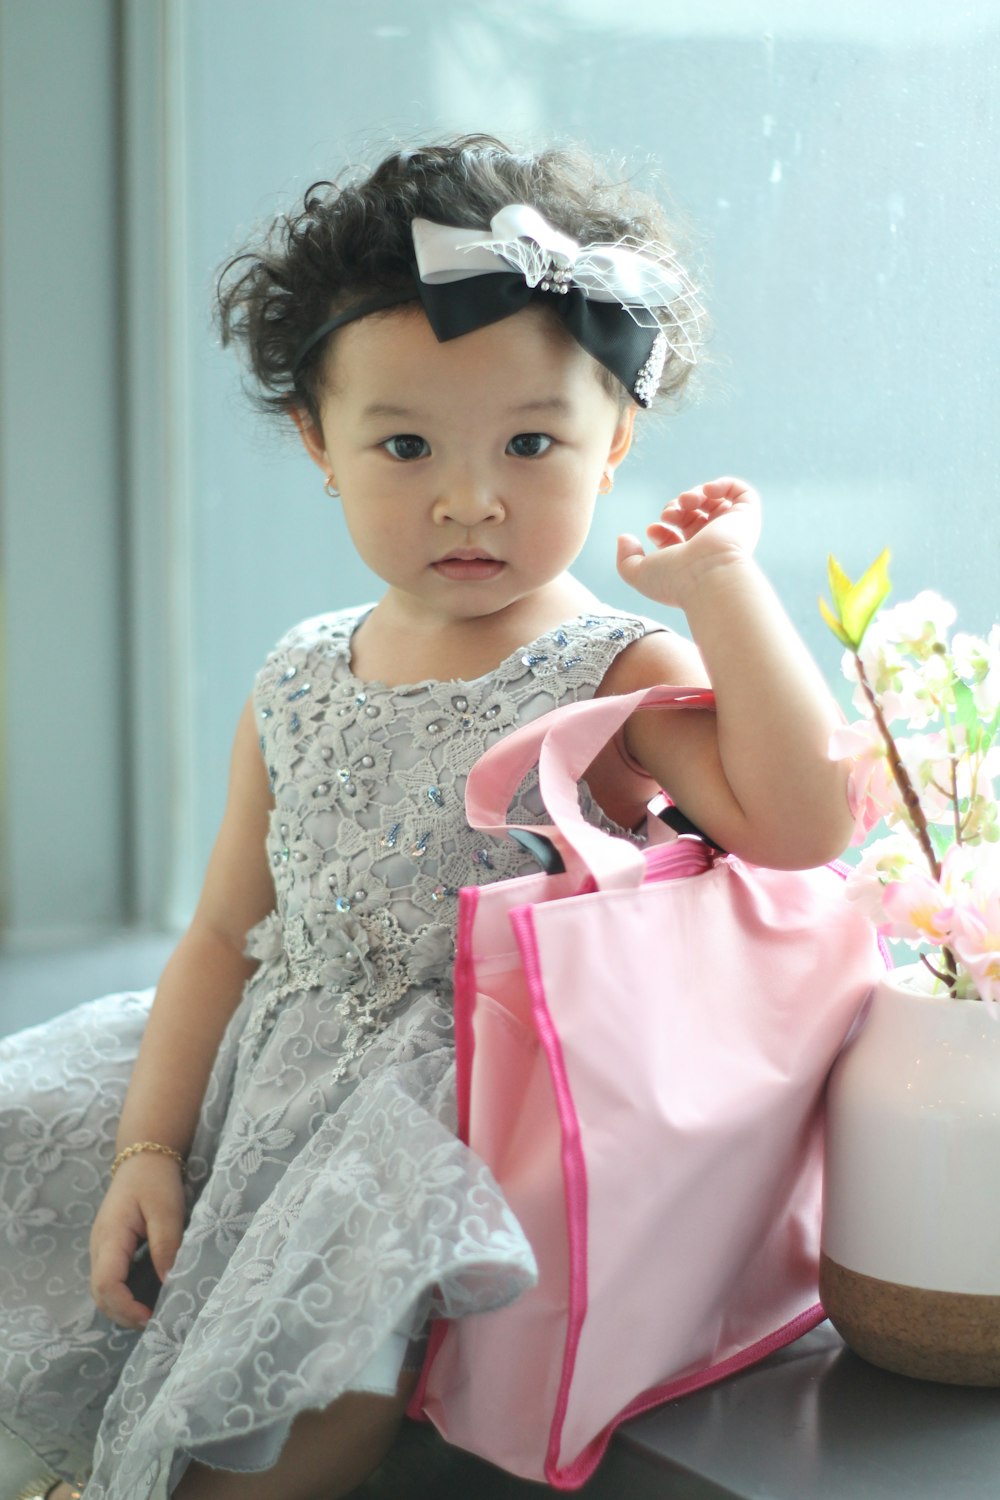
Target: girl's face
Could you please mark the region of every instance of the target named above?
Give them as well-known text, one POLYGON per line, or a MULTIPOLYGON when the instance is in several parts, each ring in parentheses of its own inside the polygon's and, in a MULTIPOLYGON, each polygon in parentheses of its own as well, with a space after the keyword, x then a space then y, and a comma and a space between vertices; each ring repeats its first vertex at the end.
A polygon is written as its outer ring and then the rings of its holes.
POLYGON ((339 489, 349 531, 361 557, 389 586, 388 596, 415 623, 445 625, 506 610, 557 580, 576 558, 587 536, 602 475, 623 459, 631 441, 633 408, 623 413, 601 383, 597 363, 539 310, 529 309, 455 340, 439 343, 420 309, 406 308, 349 323, 331 338, 318 430, 303 416, 298 421, 308 452, 339 489))

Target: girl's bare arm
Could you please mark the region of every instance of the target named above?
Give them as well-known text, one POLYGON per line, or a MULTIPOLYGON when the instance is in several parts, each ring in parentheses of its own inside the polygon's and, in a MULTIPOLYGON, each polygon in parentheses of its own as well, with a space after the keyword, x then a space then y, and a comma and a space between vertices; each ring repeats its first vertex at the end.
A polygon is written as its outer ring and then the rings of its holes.
MULTIPOLYGON (((240 718, 233 750, 227 805, 194 918, 163 971, 123 1108, 117 1136, 118 1150, 139 1141, 156 1141, 185 1155, 190 1147, 207 1081, 221 1037, 255 965, 242 954, 246 931, 273 908, 274 892, 266 857, 265 836, 271 798, 249 703, 240 718)), ((116 1321, 138 1328, 148 1319, 148 1310, 135 1301, 124 1282, 133 1256, 141 1241, 148 1240, 155 1268, 162 1279, 172 1263, 182 1234, 184 1205, 179 1167, 167 1157, 145 1152, 124 1162, 113 1180, 96 1219, 91 1239, 92 1287, 99 1306, 116 1321)))
POLYGON ((722 479, 682 495, 649 532, 657 550, 643 557, 638 541, 621 539, 618 564, 625 578, 650 597, 684 609, 697 650, 672 636, 650 636, 629 649, 606 686, 615 693, 661 681, 711 682, 718 712, 638 713, 626 728, 625 747, 691 818, 725 848, 758 864, 789 868, 814 866, 838 855, 849 840, 852 828, 844 765, 829 761, 828 741, 840 713, 819 672, 752 555, 759 528, 759 500, 740 480, 722 479))

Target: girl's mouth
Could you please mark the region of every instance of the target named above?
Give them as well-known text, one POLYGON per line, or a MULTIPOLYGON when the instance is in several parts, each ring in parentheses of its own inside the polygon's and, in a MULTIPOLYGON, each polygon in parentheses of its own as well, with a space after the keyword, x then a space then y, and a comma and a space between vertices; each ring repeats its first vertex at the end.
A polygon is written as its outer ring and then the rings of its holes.
POLYGON ((506 566, 504 562, 485 555, 466 555, 456 554, 444 558, 434 563, 433 568, 441 576, 453 581, 487 581, 498 576, 506 566))

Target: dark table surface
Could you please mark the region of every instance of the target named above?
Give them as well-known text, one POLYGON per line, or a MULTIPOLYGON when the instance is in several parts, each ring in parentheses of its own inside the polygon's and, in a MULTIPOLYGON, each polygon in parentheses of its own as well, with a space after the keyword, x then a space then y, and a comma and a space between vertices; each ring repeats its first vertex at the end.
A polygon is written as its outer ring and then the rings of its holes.
MULTIPOLYGON (((750 1370, 632 1421, 618 1433, 598 1473, 578 1494, 586 1500, 924 1500, 1000 1500, 1000 1389, 960 1388, 907 1379, 875 1368, 851 1353, 827 1322, 750 1370)), ((385 1467, 359 1494, 358 1500, 502 1500, 556 1493, 547 1487, 511 1477, 446 1445, 422 1424, 409 1423, 385 1467)))

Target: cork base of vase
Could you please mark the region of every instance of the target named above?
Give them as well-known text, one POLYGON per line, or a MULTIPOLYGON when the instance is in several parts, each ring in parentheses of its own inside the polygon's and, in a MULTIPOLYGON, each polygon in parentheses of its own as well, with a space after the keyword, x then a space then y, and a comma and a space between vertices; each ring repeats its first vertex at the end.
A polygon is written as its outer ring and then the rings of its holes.
POLYGON ((927 994, 925 973, 921 967, 888 973, 876 988, 867 1019, 835 1065, 828 1088, 820 1297, 827 1314, 849 1346, 872 1363, 906 1375, 954 1384, 1000 1386, 1000 1198, 997 1163, 1000 1159, 1000 1006, 927 994))
POLYGON ((915 1378, 968 1386, 1000 1386, 1000 1296, 939 1291, 885 1281, 844 1268, 824 1254, 820 1264, 820 1298, 831 1322, 855 1353, 884 1369, 915 1378))

